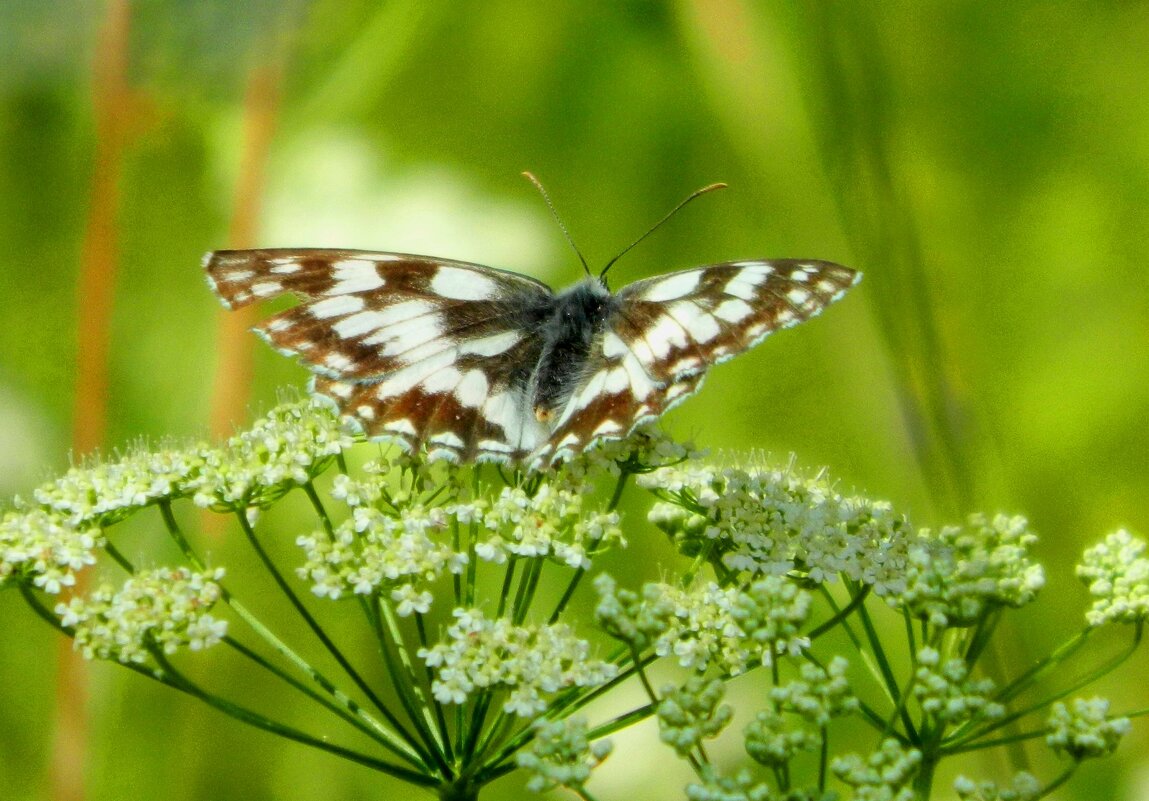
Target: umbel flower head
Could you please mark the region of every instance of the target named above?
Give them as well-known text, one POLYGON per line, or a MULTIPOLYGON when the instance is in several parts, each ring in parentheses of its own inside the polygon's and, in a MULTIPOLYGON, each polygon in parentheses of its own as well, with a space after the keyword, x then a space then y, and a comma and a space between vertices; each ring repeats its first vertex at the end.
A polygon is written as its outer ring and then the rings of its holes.
POLYGON ((805 476, 793 468, 718 466, 695 461, 667 466, 639 477, 636 481, 664 500, 653 506, 648 519, 671 536, 679 549, 689 556, 704 553, 719 561, 724 569, 750 578, 788 574, 802 575, 815 582, 834 581, 841 575, 870 586, 879 595, 895 593, 903 589, 910 534, 906 521, 886 503, 842 495, 822 476, 805 476))
POLYGON ((1149 559, 1146 555, 1146 543, 1123 529, 1110 534, 1100 543, 1084 551, 1082 564, 1077 567, 1077 575, 1089 588, 1089 593, 1095 600, 1086 614, 1086 620, 1091 627, 1111 623, 1139 623, 1149 618, 1149 559))
POLYGON ((219 643, 227 631, 227 622, 213 616, 210 611, 220 597, 221 591, 218 583, 225 573, 221 567, 203 574, 184 568, 161 568, 132 576, 118 590, 107 583, 86 598, 74 597, 66 604, 59 604, 56 609, 63 625, 74 630, 74 647, 89 659, 113 659, 121 662, 146 663, 155 649, 170 655, 184 646, 195 652, 219 643))
POLYGON ((35 587, 53 595, 60 593, 63 588, 75 586, 77 572, 96 563, 96 550, 104 544, 104 536, 99 528, 87 522, 73 523, 67 518, 54 512, 41 509, 33 509, 26 511, 7 511, 0 519, 0 587, 19 580, 28 581, 35 587))

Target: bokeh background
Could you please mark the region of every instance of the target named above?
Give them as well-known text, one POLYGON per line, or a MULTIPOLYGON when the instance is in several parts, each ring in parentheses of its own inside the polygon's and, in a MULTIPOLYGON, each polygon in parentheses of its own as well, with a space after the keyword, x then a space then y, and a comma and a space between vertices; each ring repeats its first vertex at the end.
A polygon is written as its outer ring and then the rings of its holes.
MULTIPOLYGON (((761 3, 744 0, 578 2, 366 0, 99 0, 3 0, 0 12, 0 495, 25 492, 82 454, 145 438, 219 436, 274 402, 278 387, 304 384, 304 371, 243 334, 243 315, 226 320, 200 275, 202 253, 225 246, 347 246, 434 254, 514 269, 563 286, 581 270, 522 169, 541 177, 590 262, 601 264, 694 188, 721 179, 731 188, 696 203, 612 269, 613 283, 729 258, 799 256, 832 259, 865 271, 864 283, 817 321, 780 335, 713 373, 702 393, 670 415, 670 429, 714 450, 759 448, 830 470, 844 486, 888 498, 922 525, 939 525, 972 510, 1024 512, 1039 532, 1050 588, 1010 636, 1018 665, 1046 652, 1076 629, 1086 600, 1071 571, 1081 548, 1122 524, 1149 534, 1149 29, 1145 3, 761 3)), ((398 797, 371 772, 252 731, 111 665, 93 666, 73 766, 91 799, 317 799, 398 797)), ((19 799, 67 798, 68 778, 52 765, 60 688, 56 637, 8 592, 0 595, 0 797, 19 799)), ((1090 766, 1058 798, 1149 798, 1148 727, 1141 720, 1116 759, 1090 766)), ((654 797, 656 761, 615 758, 602 797, 654 797)), ((1119 711, 1145 707, 1148 659, 1143 654, 1103 686, 1119 711)), ((522 780, 506 780, 502 796, 518 798, 522 780)), ((254 698, 272 691, 231 679, 254 698)))

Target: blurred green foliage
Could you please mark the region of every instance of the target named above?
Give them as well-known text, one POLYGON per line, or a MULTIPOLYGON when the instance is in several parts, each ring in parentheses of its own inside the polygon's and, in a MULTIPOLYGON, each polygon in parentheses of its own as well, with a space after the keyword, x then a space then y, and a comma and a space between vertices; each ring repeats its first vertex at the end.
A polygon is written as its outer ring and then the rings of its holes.
MULTIPOLYGON (((1051 581, 1041 618, 1017 634, 1017 660, 1046 651, 1083 607, 1070 567, 1083 546, 1123 523, 1145 534, 1149 512, 1149 218, 1149 12, 1139 3, 758 3, 747 0, 590 3, 432 2, 162 0, 131 5, 128 74, 134 101, 118 183, 118 268, 113 315, 108 447, 139 437, 201 435, 206 429, 218 308, 199 275, 202 253, 225 245, 243 139, 244 95, 254 70, 272 69, 279 94, 257 242, 266 246, 326 245, 434 253, 519 270, 561 286, 581 271, 521 170, 541 176, 591 263, 602 263, 692 189, 719 179, 732 187, 693 206, 613 269, 614 284, 672 269, 740 257, 807 256, 839 261, 866 272, 864 284, 822 317, 715 371, 702 393, 670 416, 671 429, 716 449, 761 448, 821 465, 933 525, 973 509, 1023 511, 1041 533, 1051 581)), ((96 139, 92 67, 104 14, 101 2, 5 0, 0 18, 0 493, 21 492, 67 464, 76 362, 76 280, 88 216, 96 139)), ((375 775, 244 729, 107 665, 94 673, 90 798, 348 798, 387 795, 375 775)), ((0 594, 0 778, 5 798, 43 798, 50 735, 52 636, 8 593, 0 594)), ((1113 763, 1088 767, 1089 778, 1063 798, 1134 798, 1147 781, 1143 724, 1113 763)), ((252 341, 259 349, 253 405, 266 407, 280 385, 304 383, 304 371, 252 341)), ((652 777, 622 772, 604 783, 603 798, 639 792, 652 777)), ((1143 685, 1113 685, 1117 710, 1146 704, 1143 685)))

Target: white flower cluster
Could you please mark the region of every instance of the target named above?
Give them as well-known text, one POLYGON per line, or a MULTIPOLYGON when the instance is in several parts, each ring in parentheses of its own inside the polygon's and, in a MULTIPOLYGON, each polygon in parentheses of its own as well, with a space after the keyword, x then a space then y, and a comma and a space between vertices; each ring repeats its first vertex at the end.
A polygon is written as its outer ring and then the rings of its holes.
POLYGON ((770 692, 771 705, 760 711, 743 732, 746 751, 757 762, 771 768, 782 768, 799 752, 815 750, 821 745, 822 739, 818 730, 827 725, 832 718, 852 713, 859 705, 858 699, 853 695, 845 675, 849 663, 842 657, 834 657, 826 669, 806 662, 800 667, 801 678, 773 688, 770 692), (787 720, 786 714, 797 715, 798 721, 787 720))
MULTIPOLYGON (((689 783, 684 790, 688 801, 773 801, 776 797, 769 784, 755 779, 749 770, 743 769, 733 776, 722 776, 711 765, 705 764, 701 773, 701 783, 689 783)), ((786 799, 804 799, 808 796, 798 796, 797 791, 789 794, 786 799)), ((811 801, 816 797, 810 795, 811 801)))
POLYGON ((62 476, 33 490, 33 496, 36 502, 64 517, 71 526, 82 527, 88 525, 110 526, 135 510, 160 500, 170 500, 186 494, 185 483, 203 465, 202 446, 180 449, 164 448, 151 453, 141 447, 115 461, 98 462, 85 466, 71 468, 62 476))
POLYGON ((949 725, 956 725, 975 720, 992 720, 1001 718, 1005 711, 1003 705, 989 700, 995 686, 991 679, 976 680, 969 678, 969 667, 963 659, 954 658, 943 661, 939 652, 935 648, 925 647, 917 652, 916 660, 918 665, 912 691, 925 713, 938 722, 949 725))
POLYGON ((50 594, 59 594, 64 587, 74 587, 76 572, 96 562, 95 550, 106 542, 100 529, 89 523, 74 524, 54 513, 39 508, 26 511, 7 511, 0 520, 0 587, 10 580, 31 580, 32 584, 50 594))
POLYGON ((920 766, 922 755, 917 749, 903 747, 896 739, 888 738, 882 742, 878 749, 865 758, 857 754, 851 754, 834 759, 831 764, 831 769, 839 779, 854 788, 853 801, 914 801, 918 796, 910 786, 920 766))
POLYGON ((668 436, 654 422, 640 425, 624 439, 598 440, 577 456, 561 464, 560 473, 563 478, 580 481, 606 474, 618 477, 624 469, 633 472, 647 472, 652 469, 677 463, 702 455, 689 443, 679 443, 668 436))
POLYGON ((800 678, 775 687, 770 692, 771 701, 782 711, 794 713, 818 727, 826 726, 831 719, 853 713, 859 706, 858 698, 854 695, 846 675, 850 663, 842 656, 833 656, 826 668, 810 663, 803 663, 800 667, 800 678))
POLYGON ((815 581, 833 580, 840 574, 872 586, 879 595, 898 591, 904 586, 902 576, 907 556, 906 522, 886 503, 839 495, 825 478, 804 476, 791 469, 722 467, 694 462, 658 469, 636 481, 665 499, 653 507, 648 518, 674 538, 679 548, 691 556, 705 549, 720 557, 726 569, 751 575, 780 575, 797 569, 815 581))
POLYGON ((567 624, 539 625, 516 625, 506 618, 487 619, 479 609, 460 609, 453 611, 455 621, 446 631, 446 641, 418 651, 418 656, 434 671, 433 694, 440 703, 464 704, 474 690, 504 690, 509 693, 502 709, 521 717, 532 717, 547 710, 545 695, 573 687, 596 687, 617 676, 617 666, 589 657, 589 644, 576 636, 567 624))
POLYGON ((728 705, 720 704, 725 692, 725 683, 718 679, 707 680, 697 675, 689 678, 684 686, 669 685, 662 688, 662 697, 656 709, 661 741, 671 746, 682 757, 686 757, 706 739, 717 737, 730 721, 734 710, 728 705))
POLYGON ((372 506, 355 506, 351 517, 341 523, 332 534, 322 530, 297 538, 296 543, 304 550, 306 562, 296 570, 300 578, 312 582, 312 592, 319 597, 339 599, 346 591, 367 596, 385 588, 390 589, 400 616, 428 612, 432 599, 431 592, 417 587, 419 582, 432 582, 446 571, 461 573, 467 562, 466 554, 456 553, 446 543, 433 536, 447 529, 449 515, 441 508, 412 507, 397 515, 389 515, 372 506))
POLYGON ((1059 702, 1053 705, 1048 723, 1049 731, 1046 737, 1047 745, 1056 752, 1067 754, 1076 761, 1105 756, 1115 751, 1122 737, 1132 729, 1128 717, 1108 718, 1109 700, 1098 697, 1090 699, 1074 699, 1072 713, 1065 704, 1059 702))
POLYGON ((1043 567, 1029 558, 1028 547, 1037 540, 1023 517, 998 515, 991 520, 980 514, 969 515, 966 525, 945 527, 935 534, 923 529, 915 540, 907 570, 905 590, 890 602, 907 609, 910 613, 941 626, 970 626, 993 606, 1019 607, 1032 602, 1045 582, 1043 567))
POLYGON ((594 582, 600 598, 594 614, 604 630, 641 651, 650 646, 658 656, 676 655, 681 666, 702 672, 712 665, 727 674, 736 675, 758 665, 771 665, 776 655, 799 655, 810 643, 799 631, 809 615, 811 595, 788 579, 772 575, 743 588, 722 588, 712 582, 689 591, 666 584, 650 583, 644 585, 642 599, 631 591, 618 589, 612 578, 603 573, 594 582))
POLYGON ((584 493, 543 483, 532 496, 523 487, 505 487, 493 502, 476 501, 469 504, 457 504, 449 508, 463 523, 479 518, 490 535, 478 542, 475 549, 477 556, 485 561, 501 564, 509 557, 551 558, 574 568, 589 568, 591 556, 600 553, 612 544, 624 544, 618 513, 584 509, 584 493))
POLYGON ((1141 622, 1149 618, 1149 559, 1146 555, 1146 541, 1132 536, 1127 530, 1119 530, 1110 534, 1100 543, 1086 550, 1083 556, 1083 563, 1077 567, 1077 576, 1087 584, 1094 602, 1086 614, 1087 623, 1094 627, 1112 622, 1125 623, 1141 622))
POLYGON ((961 801, 1035 801, 1042 796, 1042 785, 1032 774, 1023 771, 1014 775, 1008 787, 1000 787, 992 781, 976 782, 964 776, 958 776, 954 783, 954 789, 961 801))
POLYGON ((325 469, 333 458, 351 446, 354 440, 330 406, 317 400, 280 404, 248 429, 230 438, 223 448, 202 450, 203 464, 187 483, 197 505, 225 511, 267 506, 291 489, 306 483, 325 469))
POLYGON ((605 760, 612 750, 612 743, 608 740, 600 740, 590 744, 587 738, 587 724, 584 717, 577 716, 562 720, 537 720, 532 725, 534 737, 528 750, 520 751, 516 756, 517 765, 534 775, 527 781, 527 788, 533 792, 543 792, 561 787, 579 790, 586 784, 592 771, 605 760))
POLYGON ((145 663, 153 647, 169 655, 182 646, 197 651, 217 644, 226 634, 228 622, 212 617, 210 610, 222 594, 218 583, 225 574, 221 567, 202 574, 185 568, 161 568, 139 573, 128 579, 119 590, 106 584, 87 598, 74 597, 66 604, 58 604, 55 610, 63 625, 74 629, 74 646, 86 659, 114 659, 124 663, 145 663))

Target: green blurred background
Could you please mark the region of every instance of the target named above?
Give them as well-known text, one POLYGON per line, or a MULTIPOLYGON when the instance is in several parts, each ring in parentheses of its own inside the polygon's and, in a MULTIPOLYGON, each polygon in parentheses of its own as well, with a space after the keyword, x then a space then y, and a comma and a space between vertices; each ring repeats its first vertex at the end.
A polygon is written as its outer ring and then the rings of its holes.
MULTIPOLYGON (((208 432, 220 312, 199 271, 202 253, 230 244, 358 247, 435 254, 514 269, 563 286, 581 271, 522 169, 541 177, 591 264, 604 262, 694 188, 721 179, 731 189, 698 202, 612 269, 613 283, 729 258, 800 256, 834 260, 865 271, 865 282, 823 316, 714 371, 702 393, 669 416, 671 430, 716 450, 758 448, 832 471, 844 486, 888 498, 922 525, 939 525, 971 510, 1024 512, 1040 535, 1050 588, 1012 636, 1018 665, 1046 652, 1077 626, 1086 600, 1071 571, 1081 548, 1118 526, 1149 530, 1149 276, 1149 7, 1142 3, 756 3, 745 0, 658 2, 429 2, 162 0, 135 3, 3 1, 0 20, 0 496, 22 492, 67 466, 74 435, 82 321, 93 309, 110 308, 105 449, 142 437, 201 436, 208 432), (107 304, 78 289, 81 263, 115 263, 107 304)), ((370 772, 256 733, 111 666, 94 666, 87 780, 90 799, 319 799, 396 797, 370 772)), ((55 637, 8 592, 0 598, 0 798, 46 799, 54 688, 55 637)), ((1090 766, 1059 798, 1149 798, 1148 727, 1140 721, 1116 760, 1090 766)), ((280 386, 304 384, 304 370, 250 340, 256 356, 250 409, 267 408, 280 386)), ((599 791, 603 798, 652 797, 658 762, 616 758, 599 791)), ((1102 688, 1121 710, 1145 706, 1148 659, 1143 655, 1102 688)), ((517 798, 522 781, 507 780, 500 791, 517 798)))

